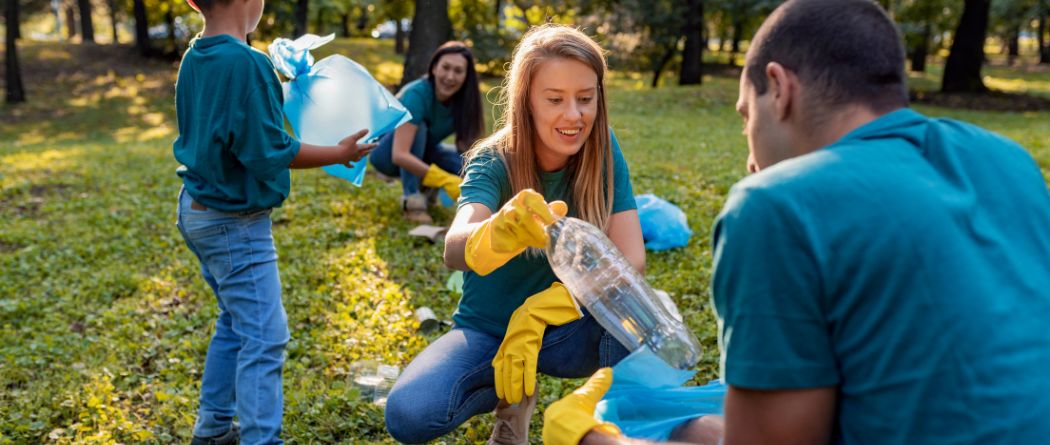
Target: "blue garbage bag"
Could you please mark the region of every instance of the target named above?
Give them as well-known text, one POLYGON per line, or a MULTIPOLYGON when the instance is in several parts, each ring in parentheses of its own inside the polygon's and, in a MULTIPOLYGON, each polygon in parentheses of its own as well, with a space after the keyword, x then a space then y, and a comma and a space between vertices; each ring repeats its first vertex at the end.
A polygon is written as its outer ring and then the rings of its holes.
MULTIPOLYGON (((277 38, 268 48, 276 69, 290 80, 282 83, 284 95, 284 112, 298 138, 304 142, 317 145, 334 145, 347 136, 361 129, 370 130, 361 142, 372 142, 411 119, 410 113, 390 92, 372 77, 364 67, 344 56, 334 55, 325 58, 315 64, 310 51, 331 41, 335 35, 321 37, 309 33, 295 40, 277 38)), ((357 186, 361 186, 368 158, 364 158, 348 167, 340 164, 322 167, 327 173, 346 180, 357 186)))
POLYGON ((647 249, 657 251, 686 246, 692 233, 688 226, 685 214, 681 209, 667 201, 651 194, 636 195, 637 210, 641 225, 643 239, 647 249))
POLYGON ((596 407, 595 416, 598 420, 615 423, 629 437, 659 441, 666 441, 674 429, 685 422, 706 415, 722 415, 725 386, 716 380, 704 386, 681 386, 693 377, 696 371, 680 370, 667 364, 646 347, 640 347, 613 368, 613 382, 609 390, 596 407))

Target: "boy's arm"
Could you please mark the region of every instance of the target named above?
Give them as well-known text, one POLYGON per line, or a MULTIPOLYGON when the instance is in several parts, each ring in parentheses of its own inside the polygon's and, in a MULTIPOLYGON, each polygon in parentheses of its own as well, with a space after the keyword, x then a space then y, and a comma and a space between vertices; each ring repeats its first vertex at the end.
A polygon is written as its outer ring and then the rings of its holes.
POLYGON ((320 146, 304 143, 300 143, 300 149, 289 165, 290 168, 298 169, 313 168, 336 164, 346 164, 358 161, 376 147, 376 143, 364 144, 357 144, 358 140, 367 134, 368 130, 364 129, 345 138, 335 146, 320 146))

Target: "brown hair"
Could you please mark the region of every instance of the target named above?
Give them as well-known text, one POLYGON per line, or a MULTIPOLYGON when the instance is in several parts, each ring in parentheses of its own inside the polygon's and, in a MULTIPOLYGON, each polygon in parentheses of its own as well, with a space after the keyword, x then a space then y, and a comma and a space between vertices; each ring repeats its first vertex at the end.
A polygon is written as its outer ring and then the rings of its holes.
POLYGON ((480 138, 484 130, 484 124, 480 91, 475 65, 475 61, 469 48, 463 42, 455 41, 450 41, 443 44, 435 51, 430 60, 426 76, 427 80, 435 91, 433 73, 435 67, 443 55, 452 54, 460 54, 467 60, 466 74, 464 82, 456 93, 450 99, 456 137, 457 148, 461 152, 465 151, 480 138))
POLYGON ((591 68, 597 76, 597 111, 591 132, 580 151, 571 157, 566 167, 572 192, 569 204, 576 212, 576 216, 604 230, 611 214, 614 186, 613 165, 604 82, 607 66, 603 51, 598 44, 582 32, 569 26, 548 24, 530 29, 515 49, 510 67, 501 89, 499 103, 503 108, 502 116, 497 122, 498 131, 479 143, 468 153, 466 162, 481 153, 494 152, 498 154, 506 167, 513 195, 528 187, 543 193, 535 152, 538 136, 532 119, 529 93, 533 76, 545 60, 560 58, 578 61, 591 68))

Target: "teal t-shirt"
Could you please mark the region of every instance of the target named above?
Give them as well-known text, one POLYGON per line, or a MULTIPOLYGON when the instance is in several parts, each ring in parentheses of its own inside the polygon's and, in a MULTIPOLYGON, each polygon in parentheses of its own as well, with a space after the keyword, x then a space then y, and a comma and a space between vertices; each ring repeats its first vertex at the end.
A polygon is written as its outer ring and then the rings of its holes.
POLYGON ((431 84, 425 77, 413 81, 405 85, 399 92, 397 96, 399 100, 411 114, 410 123, 418 126, 424 123, 427 127, 427 145, 429 146, 439 143, 449 136, 454 132, 454 119, 450 107, 438 101, 431 84))
POLYGON ((821 150, 779 163, 735 184, 715 225, 713 295, 721 327, 722 377, 728 385, 761 390, 838 387, 838 403, 833 442, 844 444, 1000 444, 1045 443, 1050 437, 1050 194, 1036 163, 1020 145, 974 126, 951 120, 930 119, 904 108, 866 124, 821 150))
MULTIPOLYGON (((486 276, 480 276, 472 271, 464 272, 463 294, 453 318, 457 325, 472 328, 502 338, 511 315, 529 296, 546 289, 558 279, 544 255, 524 252, 486 276)), ((474 203, 483 204, 493 212, 497 212, 513 195, 504 163, 496 153, 486 153, 476 157, 466 166, 458 206, 474 203)), ((612 135, 613 179, 613 195, 612 214, 636 209, 628 168, 616 139, 612 135)), ((544 197, 547 201, 562 200, 571 203, 571 190, 567 175, 562 171, 539 174, 544 197)), ((570 205, 569 216, 573 216, 577 213, 570 205)))
POLYGON ((300 144, 285 131, 283 117, 283 93, 272 63, 263 53, 228 35, 195 38, 181 61, 176 87, 176 110, 179 134, 173 145, 175 158, 182 165, 177 171, 187 191, 193 199, 207 207, 226 212, 239 212, 279 207, 290 191, 289 165, 300 149, 300 144))

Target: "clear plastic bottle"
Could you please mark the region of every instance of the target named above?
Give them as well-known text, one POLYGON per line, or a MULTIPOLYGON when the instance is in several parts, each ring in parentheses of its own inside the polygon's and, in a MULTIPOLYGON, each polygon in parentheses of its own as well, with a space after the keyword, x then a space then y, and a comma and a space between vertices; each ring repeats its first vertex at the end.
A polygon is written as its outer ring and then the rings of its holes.
POLYGON ((607 237, 595 226, 576 218, 566 217, 559 219, 546 228, 550 241, 545 252, 553 270, 570 292, 602 326, 628 349, 633 351, 644 344, 670 365, 680 369, 691 369, 700 358, 700 346, 695 336, 680 320, 675 318, 667 306, 670 302, 662 301, 644 279, 607 237))

